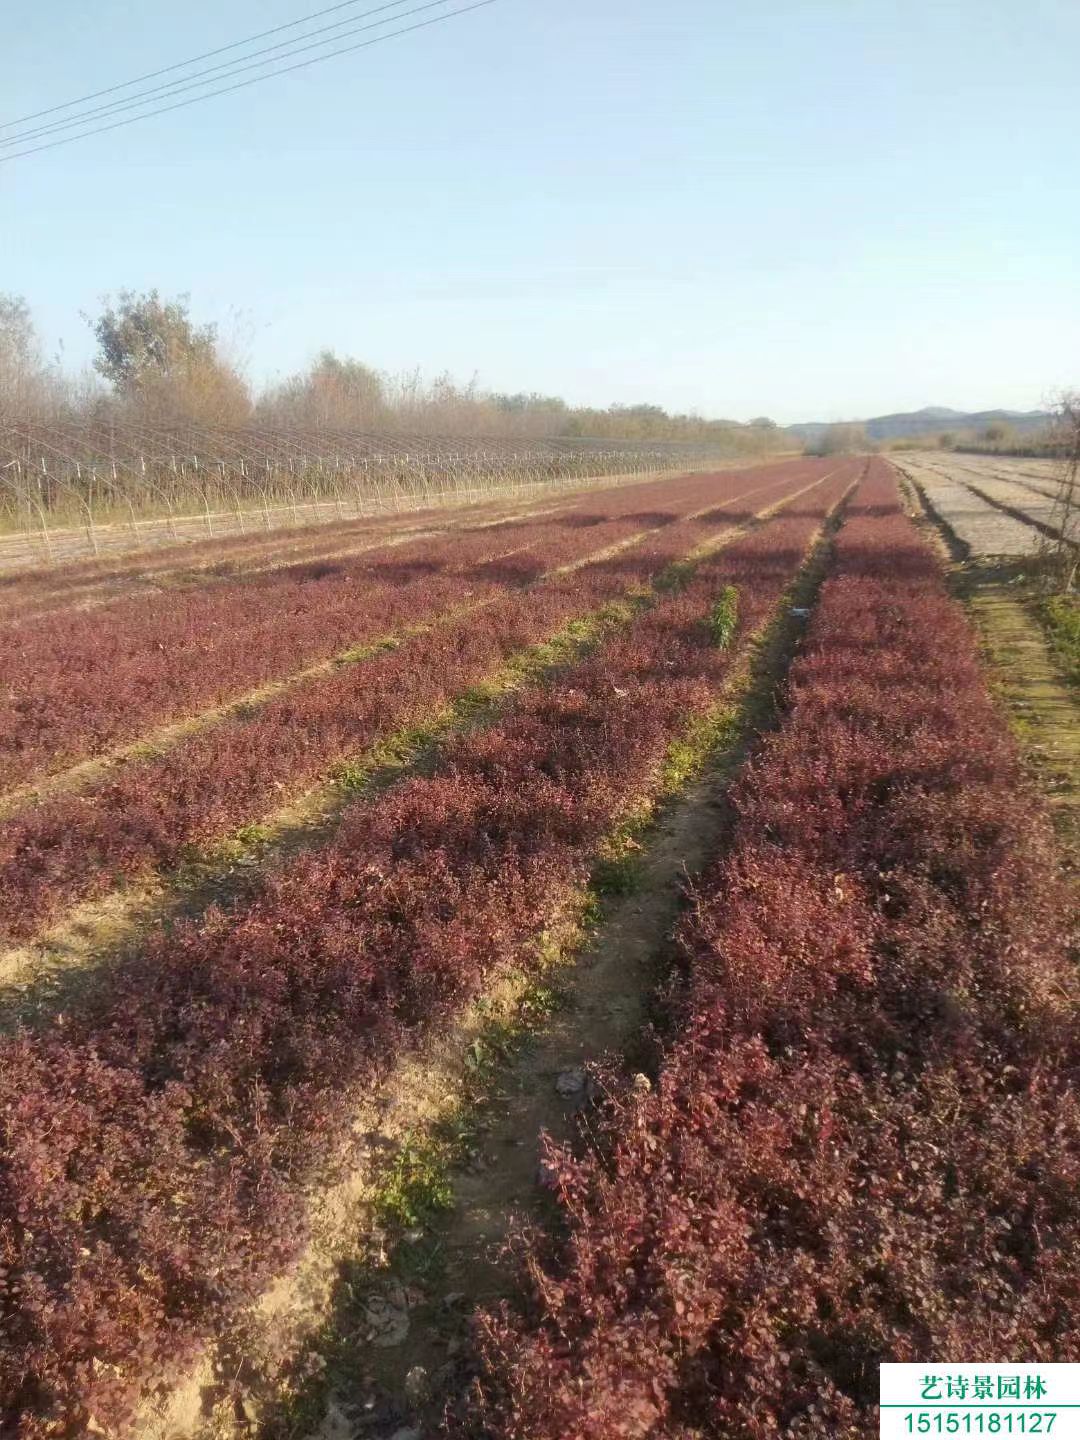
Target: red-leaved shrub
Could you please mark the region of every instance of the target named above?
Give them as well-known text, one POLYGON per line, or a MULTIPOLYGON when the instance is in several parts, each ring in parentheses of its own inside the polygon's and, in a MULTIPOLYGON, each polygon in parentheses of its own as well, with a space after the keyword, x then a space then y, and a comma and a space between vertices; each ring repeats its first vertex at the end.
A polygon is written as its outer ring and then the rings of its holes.
MULTIPOLYGON (((548 526, 524 531, 533 537, 523 553, 507 560, 542 578, 526 585, 501 578, 490 593, 469 580, 457 579, 458 605, 476 606, 361 662, 295 685, 248 713, 237 713, 152 758, 130 761, 84 792, 31 804, 0 822, 0 940, 24 940, 73 901, 99 896, 125 880, 175 865, 192 846, 204 846, 281 805, 323 777, 335 762, 355 757, 398 728, 419 724, 525 647, 547 638, 562 625, 639 587, 708 536, 750 518, 753 512, 808 483, 800 469, 781 479, 746 477, 751 493, 726 503, 721 499, 698 519, 690 518, 713 497, 711 480, 700 477, 670 509, 647 516, 652 525, 666 521, 644 540, 567 573, 548 573, 582 549, 582 530, 548 526)), ((588 528, 590 551, 597 548, 602 525, 588 528)), ((421 586, 419 615, 434 600, 429 590, 421 586)))
POLYGON ((730 851, 698 884, 680 936, 686 975, 673 1005, 671 1039, 655 1091, 612 1099, 605 1142, 581 1155, 553 1153, 568 1222, 565 1242, 530 1241, 524 1305, 486 1316, 480 1326, 481 1373, 474 1407, 448 1427, 500 1440, 657 1439, 876 1436, 879 1362, 1080 1361, 1080 1043, 1077 978, 1066 952, 1066 907, 1047 818, 1025 779, 1004 720, 989 699, 972 635, 929 549, 899 510, 888 465, 875 461, 836 543, 835 561, 789 681, 783 718, 735 786, 736 830, 730 851))
POLYGON ((263 683, 461 604, 531 582, 544 568, 531 551, 534 544, 546 545, 549 565, 572 561, 666 519, 785 475, 824 473, 823 462, 801 462, 768 472, 734 473, 604 491, 588 509, 575 502, 552 515, 516 520, 326 561, 318 559, 245 575, 221 584, 119 599, 89 611, 71 610, 0 627, 0 790, 103 751, 155 724, 230 700, 263 683))
POLYGON ((724 585, 738 586, 740 635, 760 627, 791 580, 825 514, 847 489, 858 467, 849 462, 793 508, 704 560, 681 588, 547 684, 523 688, 496 722, 453 739, 431 775, 412 777, 349 809, 334 841, 273 873, 252 901, 153 939, 141 953, 102 973, 87 1002, 31 1034, 0 1040, 0 1306, 6 1338, 0 1353, 0 1413, 9 1432, 22 1437, 84 1433, 88 1422, 121 1425, 146 1381, 168 1372, 280 1269, 302 1240, 306 1188, 347 1152, 351 1091, 377 1081, 427 1028, 478 991, 497 966, 528 961, 532 943, 584 878, 602 834, 656 784, 669 743, 716 699, 733 654, 712 644, 706 617, 724 585))

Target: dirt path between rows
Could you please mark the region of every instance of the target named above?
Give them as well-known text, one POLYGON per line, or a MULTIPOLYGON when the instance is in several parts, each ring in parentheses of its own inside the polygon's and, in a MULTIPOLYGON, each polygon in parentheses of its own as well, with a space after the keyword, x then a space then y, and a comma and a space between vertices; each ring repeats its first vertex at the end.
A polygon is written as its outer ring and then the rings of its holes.
POLYGON ((520 1222, 537 1218, 544 1208, 543 1136, 558 1142, 569 1140, 589 1091, 586 1066, 605 1057, 647 1064, 642 1045, 654 989, 668 967, 663 961, 685 886, 719 849, 730 825, 722 777, 714 773, 692 785, 659 824, 642 859, 638 892, 609 904, 599 932, 562 982, 562 1004, 542 1034, 525 1046, 480 1117, 474 1158, 453 1175, 453 1216, 427 1243, 437 1248, 438 1284, 407 1286, 409 1328, 399 1346, 366 1348, 355 1372, 339 1371, 327 1415, 343 1414, 356 1420, 353 1434, 388 1436, 421 1420, 423 1410, 437 1409, 444 1393, 468 1382, 454 1364, 464 1345, 469 1311, 515 1294, 518 1279, 505 1247, 520 1222), (415 1405, 430 1385, 435 1406, 415 1405))

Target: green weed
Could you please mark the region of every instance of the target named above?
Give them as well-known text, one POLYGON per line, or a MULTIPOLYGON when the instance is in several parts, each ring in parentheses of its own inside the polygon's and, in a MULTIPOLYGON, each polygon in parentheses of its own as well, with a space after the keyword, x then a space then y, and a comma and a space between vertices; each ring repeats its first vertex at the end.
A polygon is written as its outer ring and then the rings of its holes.
POLYGON ((375 1206, 377 1217, 383 1224, 408 1229, 428 1222, 438 1213, 453 1208, 454 1194, 448 1175, 444 1157, 433 1147, 416 1144, 408 1137, 384 1179, 375 1206))
POLYGON ((624 897, 639 892, 643 882, 643 868, 640 856, 627 852, 616 856, 600 858, 595 865, 592 874, 592 884, 600 897, 624 897))
POLYGON ((738 618, 738 591, 736 586, 729 585, 724 587, 719 597, 712 607, 708 622, 713 644, 720 649, 728 648, 734 636, 738 618))

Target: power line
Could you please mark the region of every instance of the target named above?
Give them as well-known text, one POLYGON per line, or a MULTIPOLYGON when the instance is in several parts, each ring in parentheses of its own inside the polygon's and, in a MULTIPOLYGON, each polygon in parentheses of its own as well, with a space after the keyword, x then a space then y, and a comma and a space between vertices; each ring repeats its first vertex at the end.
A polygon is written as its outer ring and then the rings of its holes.
POLYGON ((354 6, 362 0, 339 0, 339 2, 301 18, 252 35, 246 38, 195 56, 188 59, 136 77, 130 80, 48 108, 0 124, 0 130, 11 128, 88 102, 203 61, 298 27, 329 14, 354 6))
POLYGON ((154 116, 185 108, 220 95, 252 86, 266 80, 308 68, 334 58, 373 46, 384 41, 429 27, 493 4, 497 0, 474 0, 474 3, 353 45, 342 47, 322 56, 316 56, 289 66, 165 106, 148 110, 143 114, 137 115, 25 150, 0 156, 0 165, 31 155, 76 142, 94 135, 125 127, 154 116))
POLYGON ((31 130, 0 138, 0 148, 10 147, 84 125, 94 119, 110 117, 146 104, 153 98, 170 99, 179 94, 243 74, 368 31, 401 19, 451 3, 451 0, 434 0, 363 25, 353 25, 354 21, 404 4, 407 0, 390 0, 390 4, 384 4, 361 14, 252 53, 140 93, 126 100, 113 102, 31 130), (342 31, 332 39, 313 40, 311 44, 299 43, 330 30, 342 31), (280 50, 286 51, 273 60, 256 58, 280 50), (214 79, 204 78, 224 70, 214 79))

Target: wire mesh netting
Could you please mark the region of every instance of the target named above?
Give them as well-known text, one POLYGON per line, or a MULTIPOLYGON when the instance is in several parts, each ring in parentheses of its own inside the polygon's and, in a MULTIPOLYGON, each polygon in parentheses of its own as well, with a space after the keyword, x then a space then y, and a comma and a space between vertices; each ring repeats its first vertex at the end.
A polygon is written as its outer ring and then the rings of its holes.
POLYGON ((411 506, 457 502, 509 490, 605 476, 700 468, 735 453, 719 443, 562 438, 520 439, 417 435, 297 428, 210 429, 186 425, 157 426, 106 420, 0 423, 0 509, 9 561, 22 554, 28 563, 136 543, 152 543, 254 527, 304 523, 411 506))

